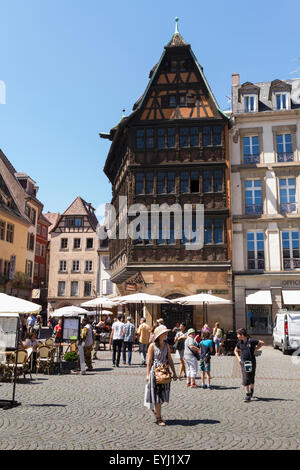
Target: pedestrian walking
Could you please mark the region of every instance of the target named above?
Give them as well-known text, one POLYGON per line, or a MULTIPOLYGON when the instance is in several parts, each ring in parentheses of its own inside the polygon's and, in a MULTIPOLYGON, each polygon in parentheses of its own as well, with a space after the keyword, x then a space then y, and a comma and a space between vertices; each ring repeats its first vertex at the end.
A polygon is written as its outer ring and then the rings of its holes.
POLYGON ((156 323, 150 330, 149 341, 148 345, 149 343, 149 345, 154 342, 154 336, 155 338, 154 332, 158 325, 156 323))
POLYGON ((36 318, 35 314, 30 314, 27 320, 27 329, 28 333, 34 332, 33 331, 33 327, 35 323, 36 319, 36 318))
POLYGON ((141 361, 141 366, 145 366, 146 364, 146 357, 150 336, 150 327, 147 325, 145 316, 144 318, 143 316, 140 321, 140 325, 137 331, 137 335, 139 336, 139 352, 141 357, 142 363, 141 361))
POLYGON ((201 333, 205 333, 206 332, 210 333, 211 331, 209 325, 206 323, 205 323, 201 330, 201 333))
POLYGON ((93 359, 95 360, 99 359, 97 357, 97 351, 101 350, 100 349, 100 345, 101 333, 104 327, 104 323, 103 321, 99 321, 101 322, 95 324, 93 331, 94 335, 94 348, 93 359))
POLYGON ((40 315, 37 315, 35 322, 33 326, 33 330, 37 338, 39 339, 40 337, 41 328, 42 324, 42 320, 40 315))
POLYGON ((61 343, 62 341, 62 319, 60 318, 54 328, 55 342, 56 343, 61 343))
POLYGON ((124 335, 124 323, 120 320, 122 320, 123 316, 122 314, 118 314, 118 316, 115 322, 113 323, 111 332, 110 341, 110 348, 112 344, 113 352, 112 358, 113 366, 114 367, 119 367, 122 348, 124 335))
POLYGON ((123 356, 123 364, 126 365, 126 352, 128 349, 128 363, 129 367, 131 365, 132 353, 133 344, 135 337, 135 326, 132 322, 132 320, 130 316, 129 316, 125 325, 124 326, 124 339, 122 352, 123 356))
POLYGON ((26 338, 27 334, 27 315, 25 314, 23 315, 22 316, 22 334, 21 336, 23 340, 26 338))
POLYGON ((210 334, 208 332, 204 332, 202 335, 202 340, 199 344, 200 354, 200 370, 202 374, 202 386, 205 390, 206 387, 211 388, 210 378, 211 366, 211 354, 213 351, 213 341, 209 338, 210 334), (207 379, 208 385, 205 384, 205 376, 207 376, 207 379))
POLYGON ((92 360, 93 338, 93 332, 91 324, 90 325, 89 320, 84 318, 82 321, 81 339, 83 343, 84 359, 87 367, 87 371, 92 371, 93 369, 92 364, 92 360))
POLYGON ((171 379, 177 380, 177 377, 169 346, 166 341, 169 330, 163 325, 156 328, 154 334, 155 334, 154 343, 150 344, 148 354, 147 373, 146 382, 147 380, 144 405, 148 408, 152 410, 156 418, 156 424, 160 426, 165 426, 166 424, 161 415, 161 407, 163 403, 168 403, 170 396, 170 385, 171 379), (174 376, 171 376, 169 368, 170 367, 174 376))
POLYGON ((215 347, 215 352, 217 356, 219 356, 221 351, 221 343, 223 335, 223 332, 220 326, 219 322, 216 322, 214 327, 213 330, 213 340, 215 347))
POLYGON ((255 352, 261 348, 264 344, 264 342, 253 338, 249 338, 247 332, 245 328, 240 328, 242 329, 237 330, 237 334, 238 342, 234 351, 235 354, 241 366, 242 374, 242 382, 246 392, 245 402, 250 402, 254 392, 254 388, 256 367, 256 363, 255 352))
POLYGON ((174 341, 174 347, 178 353, 180 360, 179 374, 178 377, 180 380, 183 372, 183 377, 186 378, 186 372, 184 356, 185 342, 187 338, 186 325, 183 321, 179 326, 179 331, 176 335, 174 341))
POLYGON ((48 325, 50 329, 51 329, 53 334, 54 334, 54 329, 57 324, 58 323, 56 318, 54 316, 50 316, 49 320, 48 321, 48 325))
POLYGON ((195 382, 196 376, 197 376, 198 364, 199 355, 200 351, 195 340, 195 330, 192 328, 187 331, 187 339, 185 340, 184 359, 187 367, 186 374, 187 381, 185 386, 193 388, 198 388, 195 382))

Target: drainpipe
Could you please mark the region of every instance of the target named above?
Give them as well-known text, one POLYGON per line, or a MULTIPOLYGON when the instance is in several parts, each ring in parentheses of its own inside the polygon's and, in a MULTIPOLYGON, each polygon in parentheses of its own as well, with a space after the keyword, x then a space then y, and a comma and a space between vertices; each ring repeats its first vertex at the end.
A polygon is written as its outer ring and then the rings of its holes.
POLYGON ((235 300, 235 276, 233 272, 232 275, 232 290, 233 314, 233 331, 236 331, 236 317, 235 300))

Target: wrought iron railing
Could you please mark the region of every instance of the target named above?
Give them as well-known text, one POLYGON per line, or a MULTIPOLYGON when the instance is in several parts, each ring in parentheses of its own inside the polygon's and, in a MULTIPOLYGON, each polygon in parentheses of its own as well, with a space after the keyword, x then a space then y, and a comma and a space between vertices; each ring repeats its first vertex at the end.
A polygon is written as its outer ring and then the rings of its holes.
POLYGON ((290 162, 294 161, 294 153, 292 152, 277 152, 277 161, 280 162, 290 162))
POLYGON ((283 261, 283 266, 284 270, 299 269, 300 267, 300 258, 284 258, 283 261))
POLYGON ((246 215, 259 215, 263 213, 263 205, 261 204, 246 204, 245 209, 246 215))
POLYGON ((246 165, 255 164, 259 164, 260 162, 260 155, 258 154, 254 154, 252 155, 244 156, 244 164, 246 165))
POLYGON ((297 211, 297 204, 295 202, 291 202, 289 203, 280 203, 280 213, 284 214, 289 213, 293 213, 297 211))

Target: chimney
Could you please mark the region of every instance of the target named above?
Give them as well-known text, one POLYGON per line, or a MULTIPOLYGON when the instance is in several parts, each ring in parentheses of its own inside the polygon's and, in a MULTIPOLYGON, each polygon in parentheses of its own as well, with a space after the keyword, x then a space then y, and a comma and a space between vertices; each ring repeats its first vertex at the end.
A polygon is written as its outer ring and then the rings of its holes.
POLYGON ((240 77, 239 73, 235 73, 233 74, 232 75, 232 86, 239 86, 240 84, 240 77))

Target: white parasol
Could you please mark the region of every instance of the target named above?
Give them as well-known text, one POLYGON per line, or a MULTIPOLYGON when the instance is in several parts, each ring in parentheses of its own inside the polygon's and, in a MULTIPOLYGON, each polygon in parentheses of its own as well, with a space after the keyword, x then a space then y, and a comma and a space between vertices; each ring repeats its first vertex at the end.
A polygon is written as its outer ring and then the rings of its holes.
POLYGON ((41 312, 42 306, 32 302, 16 297, 12 296, 2 293, 0 293, 0 313, 10 313, 25 314, 36 313, 41 312))
MULTIPOLYGON (((137 293, 125 296, 119 298, 116 302, 117 303, 121 305, 126 304, 140 304, 142 307, 146 304, 161 304, 172 303, 174 302, 170 300, 156 295, 153 295, 140 292, 142 293, 137 293)), ((153 310, 152 312, 152 323, 153 321, 153 310)), ((137 317, 135 320, 137 324, 137 317)))
POLYGON ((94 313, 90 312, 80 307, 76 306, 67 306, 56 310, 50 314, 53 317, 76 317, 79 315, 89 315, 94 313))
POLYGON ((227 304, 232 304, 231 300, 226 299, 209 294, 203 293, 199 293, 201 294, 197 294, 189 296, 182 297, 175 299, 173 299, 173 301, 182 305, 202 305, 203 307, 203 319, 206 324, 207 322, 207 306, 210 304, 216 305, 227 304))

